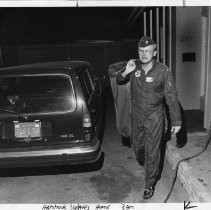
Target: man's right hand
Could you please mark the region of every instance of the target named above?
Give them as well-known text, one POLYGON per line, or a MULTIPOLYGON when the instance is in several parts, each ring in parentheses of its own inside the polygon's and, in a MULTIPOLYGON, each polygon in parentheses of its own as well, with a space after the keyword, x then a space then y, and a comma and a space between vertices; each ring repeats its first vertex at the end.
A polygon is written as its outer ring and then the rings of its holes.
POLYGON ((136 66, 135 61, 135 59, 130 59, 132 60, 129 60, 126 66, 126 69, 123 73, 122 71, 122 76, 125 77, 130 73, 135 70, 136 66))

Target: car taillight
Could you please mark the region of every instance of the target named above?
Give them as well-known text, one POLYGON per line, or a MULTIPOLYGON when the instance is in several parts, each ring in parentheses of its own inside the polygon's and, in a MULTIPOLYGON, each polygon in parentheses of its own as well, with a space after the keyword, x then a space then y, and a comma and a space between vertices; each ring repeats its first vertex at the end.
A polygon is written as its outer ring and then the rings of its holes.
POLYGON ((89 114, 84 114, 83 117, 83 126, 85 141, 90 141, 91 139, 91 135, 92 127, 91 118, 89 114))
POLYGON ((91 118, 89 114, 84 114, 83 117, 83 127, 86 128, 91 127, 92 126, 91 122, 91 118))

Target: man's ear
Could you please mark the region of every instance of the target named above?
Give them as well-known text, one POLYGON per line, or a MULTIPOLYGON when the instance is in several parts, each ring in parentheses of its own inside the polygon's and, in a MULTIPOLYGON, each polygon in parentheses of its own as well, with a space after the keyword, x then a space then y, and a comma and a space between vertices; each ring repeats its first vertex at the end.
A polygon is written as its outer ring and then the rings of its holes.
POLYGON ((153 57, 155 57, 157 55, 157 51, 153 51, 153 57))

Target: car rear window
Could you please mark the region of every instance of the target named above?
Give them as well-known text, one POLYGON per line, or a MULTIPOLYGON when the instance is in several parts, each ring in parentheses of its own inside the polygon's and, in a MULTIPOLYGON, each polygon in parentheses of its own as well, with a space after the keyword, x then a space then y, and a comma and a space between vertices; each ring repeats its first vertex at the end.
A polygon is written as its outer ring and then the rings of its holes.
POLYGON ((75 101, 73 88, 71 79, 68 75, 59 74, 55 75, 38 75, 16 76, 0 77, 0 115, 5 110, 9 110, 14 111, 18 113, 40 113, 59 112, 70 111, 74 109, 75 105, 75 101))

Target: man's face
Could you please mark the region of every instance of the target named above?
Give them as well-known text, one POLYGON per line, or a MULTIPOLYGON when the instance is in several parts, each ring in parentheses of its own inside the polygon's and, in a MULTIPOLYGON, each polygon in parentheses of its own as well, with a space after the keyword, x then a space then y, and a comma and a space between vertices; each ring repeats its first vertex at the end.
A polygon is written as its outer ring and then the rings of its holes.
POLYGON ((144 64, 146 64, 152 61, 153 57, 156 55, 156 51, 154 51, 155 46, 154 45, 150 45, 146 47, 139 47, 138 49, 139 57, 140 61, 144 64))

